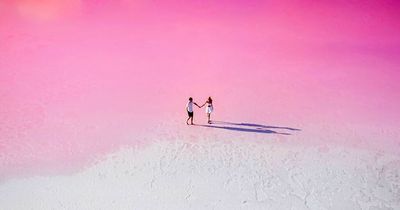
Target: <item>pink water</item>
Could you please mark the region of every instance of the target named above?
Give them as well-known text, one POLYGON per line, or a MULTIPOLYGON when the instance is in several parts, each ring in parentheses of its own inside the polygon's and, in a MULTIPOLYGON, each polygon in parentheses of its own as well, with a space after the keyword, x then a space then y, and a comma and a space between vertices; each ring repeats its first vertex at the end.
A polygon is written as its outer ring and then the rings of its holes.
MULTIPOLYGON (((398 133, 393 133, 400 125, 400 5, 394 1, 355 1, 349 2, 313 1, 210 1, 165 1, 157 3, 122 0, 118 1, 42 0, 8 0, 0 2, 0 177, 72 168, 90 161, 99 155, 113 151, 123 145, 137 145, 155 123, 171 120, 185 120, 184 106, 189 95, 203 103, 208 96, 213 96, 216 109, 214 117, 220 120, 297 127, 306 132, 312 128, 314 135, 325 135, 327 125, 336 132, 350 128, 358 132, 358 138, 346 138, 337 144, 367 139, 372 147, 379 145, 382 150, 399 150, 398 133), (368 139, 372 134, 381 138, 368 139)), ((314 140, 303 139, 304 143, 327 140, 316 136, 314 140)))

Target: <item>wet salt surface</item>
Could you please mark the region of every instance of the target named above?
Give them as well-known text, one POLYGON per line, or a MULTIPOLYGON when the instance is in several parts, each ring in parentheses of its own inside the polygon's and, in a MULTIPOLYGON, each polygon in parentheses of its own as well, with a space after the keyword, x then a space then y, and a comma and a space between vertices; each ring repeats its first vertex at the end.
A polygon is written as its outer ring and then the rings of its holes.
MULTIPOLYGON (((378 148, 383 151, 398 150, 400 108, 399 55, 397 49, 399 38, 397 5, 382 3, 332 3, 338 6, 322 3, 309 8, 298 2, 269 4, 238 2, 225 3, 217 2, 171 2, 91 1, 69 0, 47 1, 11 1, 0 3, 0 71, 0 174, 1 179, 22 176, 71 173, 78 171, 100 157, 126 145, 136 146, 146 137, 150 145, 155 138, 148 137, 155 123, 166 120, 168 114, 183 114, 172 119, 185 119, 184 106, 189 95, 201 104, 209 95, 214 98, 216 118, 226 121, 231 118, 234 123, 263 123, 269 126, 293 126, 303 131, 295 135, 305 144, 312 145, 330 142, 357 148, 378 148), (326 11, 333 15, 321 17, 319 11, 326 11), (290 7, 291 13, 281 13, 290 7), (361 127, 365 122, 369 127, 361 127), (299 28, 298 19, 303 27, 299 28)), ((230 128, 213 128, 221 131, 241 132, 230 128)), ((281 132, 273 128, 260 131, 270 135, 267 130, 281 132)), ((252 135, 251 129, 243 130, 252 135)), ((280 136, 275 139, 286 139, 280 136)))

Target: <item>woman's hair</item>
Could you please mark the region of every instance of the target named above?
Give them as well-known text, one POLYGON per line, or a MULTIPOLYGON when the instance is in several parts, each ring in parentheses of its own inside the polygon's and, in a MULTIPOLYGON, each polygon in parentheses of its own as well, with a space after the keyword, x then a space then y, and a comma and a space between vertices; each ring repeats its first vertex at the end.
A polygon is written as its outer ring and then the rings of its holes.
POLYGON ((210 96, 208 99, 209 104, 210 103, 212 103, 212 98, 210 96))
POLYGON ((193 100, 191 96, 189 99, 189 101, 192 101, 193 100))

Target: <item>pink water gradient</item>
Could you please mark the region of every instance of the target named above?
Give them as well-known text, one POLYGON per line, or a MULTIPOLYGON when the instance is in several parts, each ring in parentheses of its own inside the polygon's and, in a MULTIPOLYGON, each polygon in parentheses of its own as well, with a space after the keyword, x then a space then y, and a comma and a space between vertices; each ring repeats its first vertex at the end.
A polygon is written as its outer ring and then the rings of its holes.
MULTIPOLYGON (((340 126, 363 126, 393 129, 400 125, 400 7, 396 1, 319 1, 220 1, 216 2, 190 1, 166 1, 155 3, 140 1, 20 0, 0 2, 0 177, 48 168, 63 168, 90 161, 94 156, 112 151, 123 145, 134 145, 158 122, 172 118, 185 120, 184 106, 189 95, 202 102, 210 95, 214 97, 216 109, 215 117, 224 120, 313 128, 327 124, 340 131, 340 126)), ((398 139, 384 137, 376 139, 383 148, 398 150, 398 139)), ((359 130, 361 138, 369 136, 371 130, 359 130)), ((346 141, 357 141, 359 138, 350 138, 346 141)))

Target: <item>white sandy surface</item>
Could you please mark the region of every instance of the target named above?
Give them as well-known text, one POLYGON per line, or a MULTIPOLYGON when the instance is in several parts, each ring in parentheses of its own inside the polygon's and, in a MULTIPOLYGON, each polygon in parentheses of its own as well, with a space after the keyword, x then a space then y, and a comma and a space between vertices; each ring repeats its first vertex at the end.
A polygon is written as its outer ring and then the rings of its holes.
POLYGON ((171 134, 145 146, 125 147, 114 153, 108 155, 94 164, 78 173, 56 176, 40 176, 7 180, 0 185, 0 209, 175 209, 324 209, 347 210, 360 209, 377 210, 400 209, 400 157, 394 154, 336 146, 302 146, 266 139, 265 135, 246 135, 220 131, 216 131, 210 136, 205 135, 195 141, 189 140, 191 135, 171 134))

